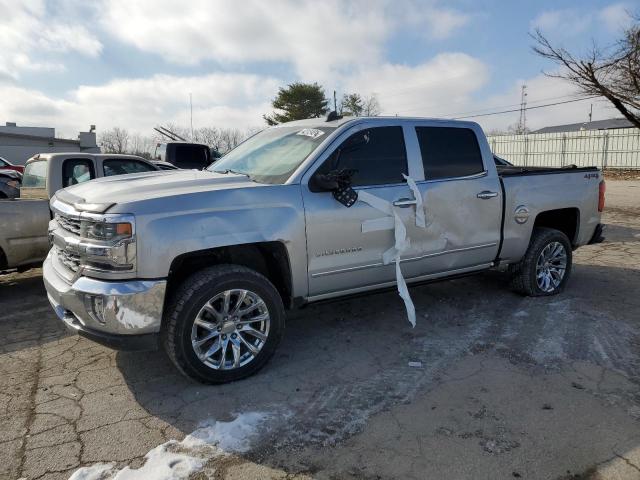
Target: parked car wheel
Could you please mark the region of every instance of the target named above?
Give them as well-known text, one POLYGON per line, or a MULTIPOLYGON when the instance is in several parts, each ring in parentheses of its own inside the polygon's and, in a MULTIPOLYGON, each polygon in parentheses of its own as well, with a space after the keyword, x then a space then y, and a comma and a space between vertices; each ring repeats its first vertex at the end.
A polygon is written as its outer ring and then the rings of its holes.
POLYGON ((283 333, 285 322, 285 313, 282 300, 277 290, 269 280, 257 272, 245 267, 232 265, 220 265, 199 271, 184 281, 172 297, 164 316, 163 343, 168 356, 180 371, 187 376, 204 383, 225 383, 252 375, 265 365, 277 348, 283 333))
POLYGON ((569 240, 563 232, 549 228, 535 228, 527 251, 523 259, 517 264, 510 266, 511 282, 514 289, 522 294, 530 296, 542 296, 555 295, 563 290, 570 275, 572 266, 572 248, 569 240))

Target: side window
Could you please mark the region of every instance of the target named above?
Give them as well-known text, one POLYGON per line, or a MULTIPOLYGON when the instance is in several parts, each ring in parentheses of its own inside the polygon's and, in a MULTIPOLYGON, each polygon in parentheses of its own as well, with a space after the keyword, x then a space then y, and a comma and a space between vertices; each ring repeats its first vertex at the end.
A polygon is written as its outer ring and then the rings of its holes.
POLYGON ((471 130, 466 128, 444 127, 415 127, 420 147, 426 180, 467 176, 480 173, 484 170, 481 153, 475 133, 471 130))
POLYGON ((139 173, 143 172, 156 171, 154 167, 146 163, 137 160, 129 159, 108 159, 103 162, 104 176, 110 176, 134 173, 139 173))
POLYGON ((62 171, 63 187, 67 187, 73 185, 85 182, 95 178, 95 174, 93 164, 89 159, 69 159, 64 161, 62 171))
POLYGON ((177 143, 172 145, 173 149, 172 162, 174 164, 179 168, 184 169, 202 169, 207 167, 210 163, 210 155, 208 147, 201 145, 197 145, 181 144, 177 143))
POLYGON ((8 164, 5 160, 0 157, 0 168, 8 166, 8 164))
POLYGON ((363 186, 393 184, 404 182, 403 173, 408 174, 407 158, 402 127, 396 126, 392 127, 379 127, 363 130, 352 135, 339 146, 321 167, 320 173, 325 173, 337 169, 353 169, 352 186, 363 186))
POLYGON ((22 187, 33 188, 46 188, 47 161, 43 161, 29 162, 25 167, 22 183, 22 187))

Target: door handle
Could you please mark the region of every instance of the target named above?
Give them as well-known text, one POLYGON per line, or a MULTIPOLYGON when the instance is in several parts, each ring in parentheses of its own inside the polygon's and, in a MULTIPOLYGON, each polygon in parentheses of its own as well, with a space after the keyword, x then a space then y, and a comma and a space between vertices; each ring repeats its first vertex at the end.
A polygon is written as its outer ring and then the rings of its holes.
POLYGON ((412 205, 417 205, 417 200, 413 199, 405 198, 401 198, 393 202, 393 206, 399 207, 402 208, 406 208, 412 205))
POLYGON ((477 194, 477 198, 482 199, 488 199, 493 198, 498 196, 498 194, 497 192, 487 191, 483 191, 477 194))

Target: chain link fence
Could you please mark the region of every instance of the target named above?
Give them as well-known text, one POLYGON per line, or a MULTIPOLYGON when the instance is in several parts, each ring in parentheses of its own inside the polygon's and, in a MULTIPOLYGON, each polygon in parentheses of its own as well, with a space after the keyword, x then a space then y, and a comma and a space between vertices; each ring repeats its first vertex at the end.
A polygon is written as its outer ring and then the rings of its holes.
POLYGON ((520 166, 538 166, 559 167, 574 164, 579 167, 590 166, 612 169, 640 169, 640 129, 634 128, 609 130, 588 130, 576 132, 489 136, 488 140, 494 154, 520 166))

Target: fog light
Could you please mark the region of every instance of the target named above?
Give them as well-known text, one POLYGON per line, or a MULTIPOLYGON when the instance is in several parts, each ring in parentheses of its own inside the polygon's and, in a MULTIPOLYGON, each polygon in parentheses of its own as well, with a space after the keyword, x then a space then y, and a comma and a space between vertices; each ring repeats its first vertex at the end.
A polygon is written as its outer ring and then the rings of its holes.
POLYGON ((99 295, 93 295, 85 294, 85 306, 90 316, 96 321, 102 324, 105 324, 104 314, 105 300, 103 296, 99 295))

